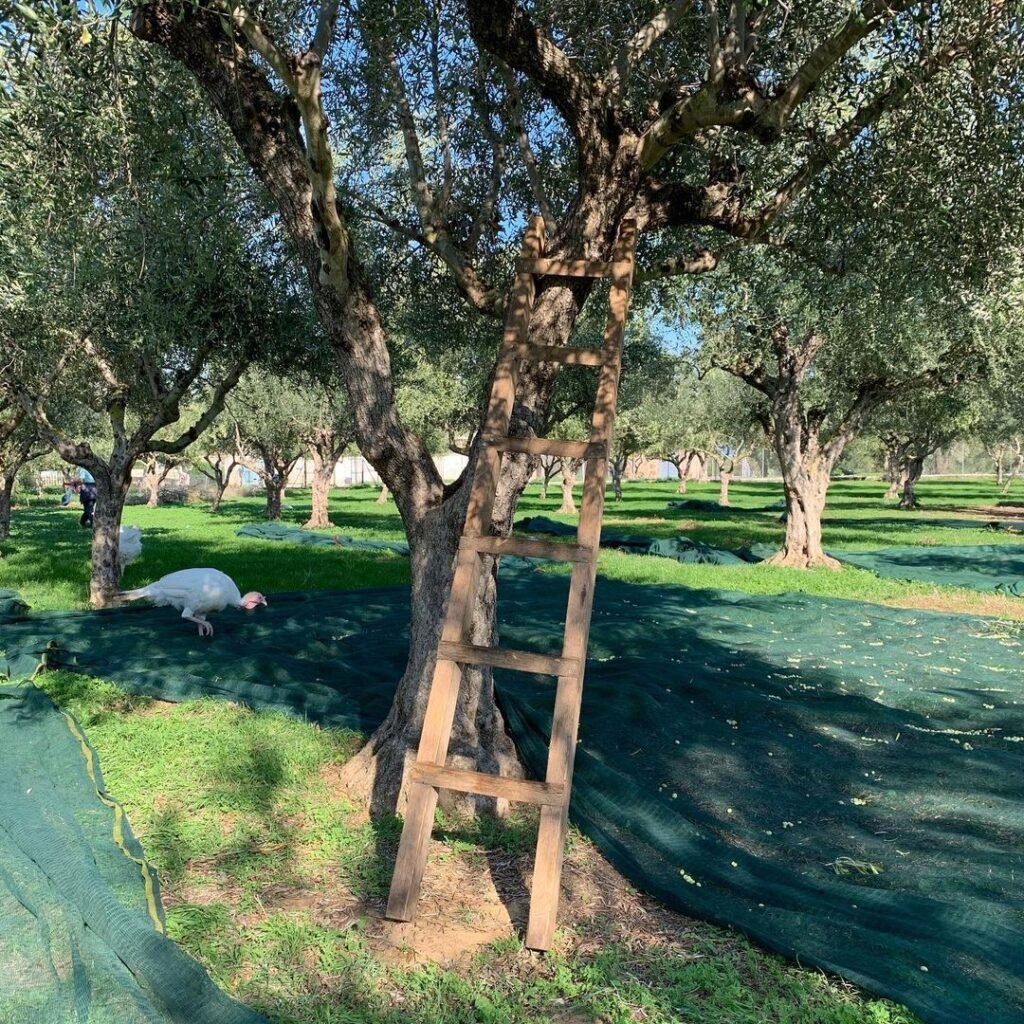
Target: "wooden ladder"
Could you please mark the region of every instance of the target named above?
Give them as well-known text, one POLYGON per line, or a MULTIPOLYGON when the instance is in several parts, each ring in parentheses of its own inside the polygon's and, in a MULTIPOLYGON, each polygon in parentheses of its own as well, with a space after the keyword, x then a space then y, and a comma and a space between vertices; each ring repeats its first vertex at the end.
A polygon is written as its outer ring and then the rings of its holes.
POLYGON ((535 215, 526 232, 484 424, 484 429, 416 760, 409 770, 406 814, 387 907, 387 917, 405 922, 413 917, 423 877, 439 788, 541 805, 526 946, 540 950, 550 949, 555 929, 573 767, 593 599, 609 456, 611 451, 623 339, 634 266, 635 222, 623 221, 610 263, 595 260, 563 261, 543 258, 544 220, 535 215), (467 665, 485 665, 558 677, 546 780, 537 782, 445 767, 463 667, 467 665), (483 557, 503 554, 571 562, 572 568, 561 657, 467 643, 483 557), (584 459, 587 463, 576 544, 489 536, 502 451, 584 459), (600 367, 589 442, 508 436, 520 363, 525 360, 600 367), (601 349, 541 346, 530 343, 528 333, 536 280, 539 276, 611 278, 609 313, 601 349))

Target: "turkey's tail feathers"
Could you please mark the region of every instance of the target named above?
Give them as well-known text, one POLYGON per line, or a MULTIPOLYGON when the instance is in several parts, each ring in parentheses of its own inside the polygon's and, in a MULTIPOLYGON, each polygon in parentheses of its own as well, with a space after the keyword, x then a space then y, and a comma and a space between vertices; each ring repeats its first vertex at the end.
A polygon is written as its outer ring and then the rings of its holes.
POLYGON ((127 591, 123 591, 118 594, 118 597, 122 600, 127 601, 131 601, 143 598, 149 596, 148 591, 146 587, 143 587, 127 591))

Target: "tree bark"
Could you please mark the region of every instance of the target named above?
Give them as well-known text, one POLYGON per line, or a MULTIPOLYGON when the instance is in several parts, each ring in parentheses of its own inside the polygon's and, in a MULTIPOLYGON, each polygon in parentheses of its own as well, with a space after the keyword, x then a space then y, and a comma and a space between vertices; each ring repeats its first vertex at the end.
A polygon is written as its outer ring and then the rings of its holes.
POLYGON ((382 484, 381 488, 375 501, 376 504, 384 505, 387 504, 389 495, 389 490, 386 484, 382 484))
POLYGON ((93 521, 91 552, 90 602, 93 607, 102 608, 113 604, 120 589, 119 536, 124 504, 131 482, 132 461, 124 462, 114 460, 110 466, 104 466, 100 472, 93 471, 96 483, 97 497, 93 521))
POLYGON ((911 458, 906 464, 901 484, 901 493, 898 507, 903 510, 914 510, 920 506, 915 493, 916 485, 922 476, 925 459, 925 455, 918 455, 911 458))
POLYGON ((719 506, 730 507, 729 492, 729 487, 733 474, 732 468, 726 470, 724 463, 720 470, 720 486, 718 502, 719 506))
POLYGON ((610 460, 608 464, 612 483, 614 499, 621 502, 623 496, 622 489, 622 477, 625 466, 625 459, 616 457, 610 460))
POLYGON ((272 521, 280 519, 281 515, 285 485, 278 479, 269 479, 264 481, 266 495, 265 518, 272 521))
MULTIPOLYGON (((360 793, 369 791, 371 815, 403 813, 405 794, 402 784, 408 765, 415 757, 454 569, 454 555, 461 534, 469 488, 469 475, 451 499, 428 512, 413 530, 407 530, 411 563, 411 606, 409 658, 389 713, 368 744, 346 765, 341 776, 346 785, 360 793)), ((522 775, 522 767, 495 700, 492 672, 467 666, 463 673, 447 764, 453 766, 517 777, 522 775)), ((480 645, 496 644, 496 565, 490 559, 482 570, 468 642, 480 645)), ((511 522, 517 497, 532 475, 532 467, 524 459, 516 479, 500 493, 495 512, 500 523, 511 522)), ((441 791, 441 806, 463 812, 494 811, 494 800, 441 791)))
POLYGON ((10 530, 13 492, 17 469, 13 472, 5 472, 0 483, 0 540, 7 539, 10 535, 10 530))
POLYGON ((313 463, 313 471, 311 501, 311 514, 304 527, 310 529, 323 529, 331 526, 328 511, 328 503, 331 481, 334 473, 335 463, 323 457, 316 447, 311 447, 310 451, 313 463))
POLYGON ((161 482, 155 467, 155 462, 152 470, 147 468, 146 479, 146 486, 148 490, 148 496, 146 506, 150 508, 154 508, 158 507, 159 501, 159 487, 161 482))
POLYGON ((551 482, 558 471, 559 467, 559 460, 553 457, 546 456, 541 458, 541 475, 542 479, 541 488, 541 499, 547 499, 551 482))
POLYGON ((574 459, 560 458, 562 503, 557 512, 567 514, 575 514, 577 510, 573 495, 573 489, 580 464, 579 460, 574 459))
POLYGON ((830 469, 821 458, 795 460, 780 451, 779 455, 782 466, 787 505, 786 534, 781 550, 768 560, 771 564, 800 568, 823 568, 840 569, 840 563, 826 554, 822 546, 822 514, 825 507, 830 474, 830 469))
POLYGON ((886 500, 894 500, 899 496, 901 488, 902 468, 906 452, 906 445, 895 432, 884 435, 881 439, 884 448, 885 476, 889 480, 889 485, 884 496, 886 500))
POLYGON ((1014 464, 1007 477, 1001 491, 1001 495, 1007 495, 1010 491, 1014 482, 1024 468, 1024 446, 1021 441, 1017 441, 1014 446, 1016 447, 1014 464))

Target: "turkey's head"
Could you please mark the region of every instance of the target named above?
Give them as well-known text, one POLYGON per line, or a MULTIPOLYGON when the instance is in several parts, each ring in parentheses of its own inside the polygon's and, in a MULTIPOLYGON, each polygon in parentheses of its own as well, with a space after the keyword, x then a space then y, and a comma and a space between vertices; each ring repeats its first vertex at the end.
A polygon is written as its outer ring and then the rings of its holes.
POLYGON ((267 601, 265 596, 258 592, 248 592, 241 598, 241 607, 248 611, 252 610, 259 605, 267 605, 267 601))

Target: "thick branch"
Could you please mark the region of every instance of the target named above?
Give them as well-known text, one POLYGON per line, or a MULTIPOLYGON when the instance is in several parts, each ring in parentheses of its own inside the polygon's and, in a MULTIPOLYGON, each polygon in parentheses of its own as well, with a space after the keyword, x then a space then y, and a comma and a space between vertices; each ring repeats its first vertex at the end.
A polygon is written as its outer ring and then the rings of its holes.
POLYGON ((432 240, 440 230, 443 220, 443 212, 437 209, 435 198, 426 179, 426 172, 414 118, 401 70, 393 49, 382 45, 379 52, 388 69, 389 87, 400 129, 402 133, 407 165, 412 189, 422 229, 427 238, 432 240))
POLYGON ((740 243, 734 243, 715 252, 703 248, 688 256, 671 257, 647 268, 642 268, 637 271, 634 279, 637 284, 668 277, 701 274, 711 272, 717 268, 722 258, 740 247, 740 243))
POLYGON ((442 154, 443 177, 440 204, 442 214, 447 220, 449 207, 454 181, 452 155, 448 129, 448 123, 444 108, 440 67, 440 26, 441 0, 434 0, 431 23, 431 70, 433 95, 437 125, 438 140, 441 144, 442 154))
POLYGON ((479 46, 502 62, 523 73, 534 82, 541 93, 560 113, 575 137, 581 156, 590 151, 601 134, 594 113, 596 107, 593 83, 576 69, 566 53, 553 42, 548 35, 533 23, 524 9, 514 0, 465 0, 471 33, 479 46))
POLYGON ((779 392, 780 379, 769 375, 763 361, 747 355, 740 355, 730 362, 713 359, 712 363, 714 367, 729 373, 746 383, 773 401, 779 392))
POLYGON ((755 217, 748 218, 743 227, 743 237, 754 238, 761 234, 807 187, 820 172, 834 161, 839 154, 848 148, 861 132, 878 120, 882 113, 896 109, 907 100, 914 86, 922 84, 967 52, 959 47, 948 47, 925 59, 913 70, 895 78, 885 89, 859 109, 847 122, 824 141, 799 169, 780 185, 771 199, 755 217))
POLYGON ((777 93, 766 114, 780 131, 798 105, 837 61, 855 45, 890 18, 911 6, 916 0, 868 0, 857 10, 853 11, 842 26, 834 33, 815 47, 798 70, 777 93))
POLYGON ((95 475, 103 472, 104 467, 87 442, 75 442, 62 431, 55 427, 49 419, 38 397, 19 390, 16 394, 17 400, 28 416, 33 419, 40 435, 64 460, 72 464, 82 466, 95 475))
POLYGON ((321 7, 316 28, 310 49, 316 52, 322 58, 326 56, 332 41, 340 5, 339 0, 325 0, 321 7))
MULTIPOLYGON (((830 37, 818 44, 774 99, 768 99, 759 92, 745 64, 748 49, 740 27, 741 17, 732 18, 724 45, 720 42, 713 8, 709 18, 712 28, 708 73, 705 83, 698 91, 677 101, 648 128, 641 141, 640 160, 644 168, 651 168, 675 145, 710 127, 733 127, 767 143, 777 140, 793 112, 833 65, 855 45, 898 13, 913 4, 914 0, 867 0, 830 37), (723 90, 729 70, 736 84, 730 92, 723 90)), ((733 4, 733 12, 738 13, 738 5, 733 4)))
MULTIPOLYGON (((144 449, 155 453, 176 454, 181 452, 191 444, 214 421, 224 408, 224 403, 228 393, 236 386, 249 361, 248 357, 235 363, 215 389, 209 405, 205 411, 193 425, 172 441, 152 441, 151 437, 144 439, 144 449)), ((170 415, 170 406, 166 406, 164 415, 170 415)), ((161 426, 174 421, 168 418, 161 426)), ((175 402, 174 411, 176 415, 177 410, 175 402)))
POLYGON ((613 66, 604 78, 603 85, 606 94, 613 99, 620 97, 632 73, 640 59, 651 50, 661 37, 688 11, 692 4, 692 0, 675 0, 659 11, 628 40, 623 45, 618 53, 613 66))
POLYGON ((411 524, 442 491, 443 485, 425 445, 401 424, 395 406, 389 354, 377 311, 370 299, 357 262, 349 253, 348 236, 334 194, 333 167, 327 147, 326 122, 320 109, 318 56, 302 55, 294 60, 306 76, 300 95, 280 96, 243 46, 230 36, 219 17, 200 7, 183 8, 171 0, 153 0, 134 9, 130 29, 141 39, 161 45, 192 72, 233 133, 253 169, 273 197, 309 277, 314 302, 341 363, 363 453, 387 481, 411 524), (307 154, 299 120, 311 145, 307 154))
POLYGON ((123 393, 126 389, 117 376, 112 366, 95 346, 89 336, 85 335, 81 339, 81 344, 98 368, 103 379, 115 394, 123 393))

